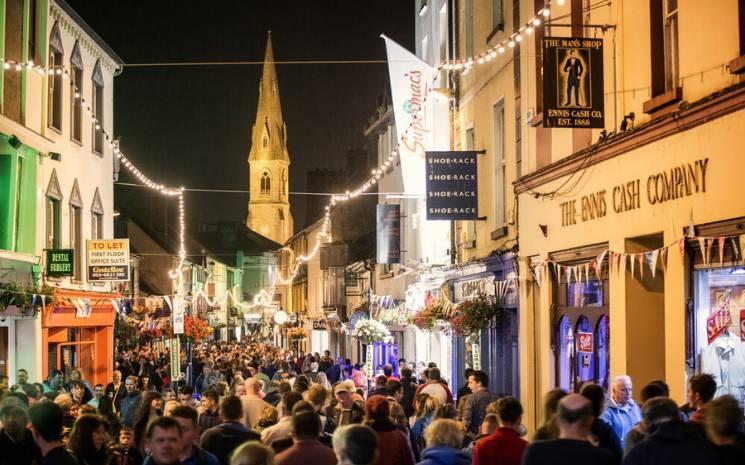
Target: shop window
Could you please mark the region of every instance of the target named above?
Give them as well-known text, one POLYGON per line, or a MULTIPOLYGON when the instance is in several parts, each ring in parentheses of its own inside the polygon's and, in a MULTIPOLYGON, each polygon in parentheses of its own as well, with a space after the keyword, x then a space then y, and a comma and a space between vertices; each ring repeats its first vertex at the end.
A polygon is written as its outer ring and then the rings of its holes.
POLYGON ((703 269, 695 271, 695 309, 694 313, 695 323, 695 352, 697 363, 696 371, 711 374, 717 382, 716 397, 728 394, 734 396, 740 404, 741 408, 745 409, 745 344, 743 332, 745 325, 745 267, 738 266, 733 268, 703 269))
POLYGON ((494 224, 496 229, 506 226, 507 222, 506 174, 505 153, 505 143, 504 139, 505 129, 505 124, 504 101, 501 100, 493 106, 493 138, 494 148, 493 152, 494 174, 494 224))
POLYGON ((575 342, 574 346, 576 352, 575 356, 577 361, 576 375, 576 389, 580 389, 584 383, 595 381, 595 349, 593 328, 589 320, 586 316, 582 315, 579 318, 575 328, 575 342))
POLYGON ((597 325, 595 333, 595 348, 597 355, 597 382, 607 391, 609 390, 610 372, 610 364, 609 366, 610 354, 609 345, 610 337, 609 318, 606 316, 602 316, 597 325))
POLYGON ((556 370, 557 374, 557 386, 565 391, 569 391, 573 389, 573 384, 574 336, 572 326, 568 316, 562 316, 557 326, 557 346, 555 349, 557 356, 556 370))

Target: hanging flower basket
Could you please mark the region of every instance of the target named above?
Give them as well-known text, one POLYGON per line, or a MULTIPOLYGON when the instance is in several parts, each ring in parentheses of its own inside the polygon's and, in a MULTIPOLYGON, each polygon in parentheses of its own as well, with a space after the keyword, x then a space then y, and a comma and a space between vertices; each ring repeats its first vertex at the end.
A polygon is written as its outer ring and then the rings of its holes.
POLYGON ((477 337, 481 329, 487 326, 492 319, 503 320, 505 313, 504 308, 498 304, 497 300, 489 296, 481 295, 475 299, 463 302, 456 308, 452 317, 449 321, 451 330, 454 334, 471 338, 477 337))
POLYGON ((287 336, 289 340, 294 341, 305 339, 307 336, 307 332, 305 328, 301 327, 292 327, 287 330, 287 336))
POLYGON ((197 344, 205 341, 213 332, 213 330, 206 321, 200 318, 191 316, 184 316, 184 335, 188 341, 197 344))
POLYGON ((354 327, 350 332, 350 335, 356 338, 361 342, 367 344, 376 343, 374 342, 392 343, 393 339, 389 330, 385 325, 375 320, 368 319, 358 321, 354 327))
POLYGON ((427 331, 440 328, 446 325, 446 321, 449 316, 446 311, 445 308, 439 300, 428 305, 416 313, 409 317, 409 323, 413 324, 421 330, 427 330, 427 331))

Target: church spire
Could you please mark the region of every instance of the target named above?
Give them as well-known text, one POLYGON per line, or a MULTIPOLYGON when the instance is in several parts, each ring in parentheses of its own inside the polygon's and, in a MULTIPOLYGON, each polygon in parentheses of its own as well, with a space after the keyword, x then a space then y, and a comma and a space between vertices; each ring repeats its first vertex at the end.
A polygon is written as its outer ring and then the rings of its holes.
POLYGON ((266 160, 270 159, 281 160, 289 162, 289 157, 286 147, 286 131, 281 108, 278 83, 271 37, 271 31, 269 31, 267 41, 262 76, 259 88, 259 98, 256 117, 253 130, 252 145, 249 160, 260 159, 266 160))

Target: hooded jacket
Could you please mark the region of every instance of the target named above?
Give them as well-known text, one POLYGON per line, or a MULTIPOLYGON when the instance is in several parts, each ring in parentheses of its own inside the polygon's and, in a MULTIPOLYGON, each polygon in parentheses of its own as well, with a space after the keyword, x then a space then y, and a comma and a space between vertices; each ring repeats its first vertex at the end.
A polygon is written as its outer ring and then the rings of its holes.
POLYGON ((459 449, 443 446, 435 446, 425 449, 422 453, 422 459, 418 465, 471 465, 471 459, 466 452, 459 449))
POLYGON ((657 425, 648 437, 633 448, 624 459, 623 465, 690 465, 713 464, 718 463, 718 457, 716 449, 713 445, 699 436, 680 420, 676 419, 657 425))
POLYGON ((618 438, 622 451, 624 445, 626 436, 642 419, 641 411, 639 407, 631 398, 625 406, 620 406, 611 398, 608 402, 607 408, 602 414, 600 418, 610 425, 618 438))

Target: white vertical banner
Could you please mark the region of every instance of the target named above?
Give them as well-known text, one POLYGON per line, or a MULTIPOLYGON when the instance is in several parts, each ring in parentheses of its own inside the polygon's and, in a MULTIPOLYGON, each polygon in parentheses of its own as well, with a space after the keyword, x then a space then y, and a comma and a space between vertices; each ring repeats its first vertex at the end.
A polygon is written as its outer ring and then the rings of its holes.
POLYGON ((173 315, 173 330, 174 335, 184 334, 184 302, 182 297, 176 296, 173 299, 172 313, 173 315))
POLYGON ((404 191, 405 195, 414 196, 408 203, 407 214, 411 223, 407 228, 413 228, 417 239, 414 243, 416 250, 407 249, 410 257, 417 259, 420 263, 435 264, 449 263, 449 256, 447 252, 450 247, 449 232, 449 221, 426 221, 426 184, 425 155, 426 151, 445 151, 450 150, 449 102, 446 96, 435 90, 436 79, 438 75, 436 68, 423 61, 406 49, 383 35, 386 44, 392 100, 397 133, 400 138, 399 153, 404 191))

